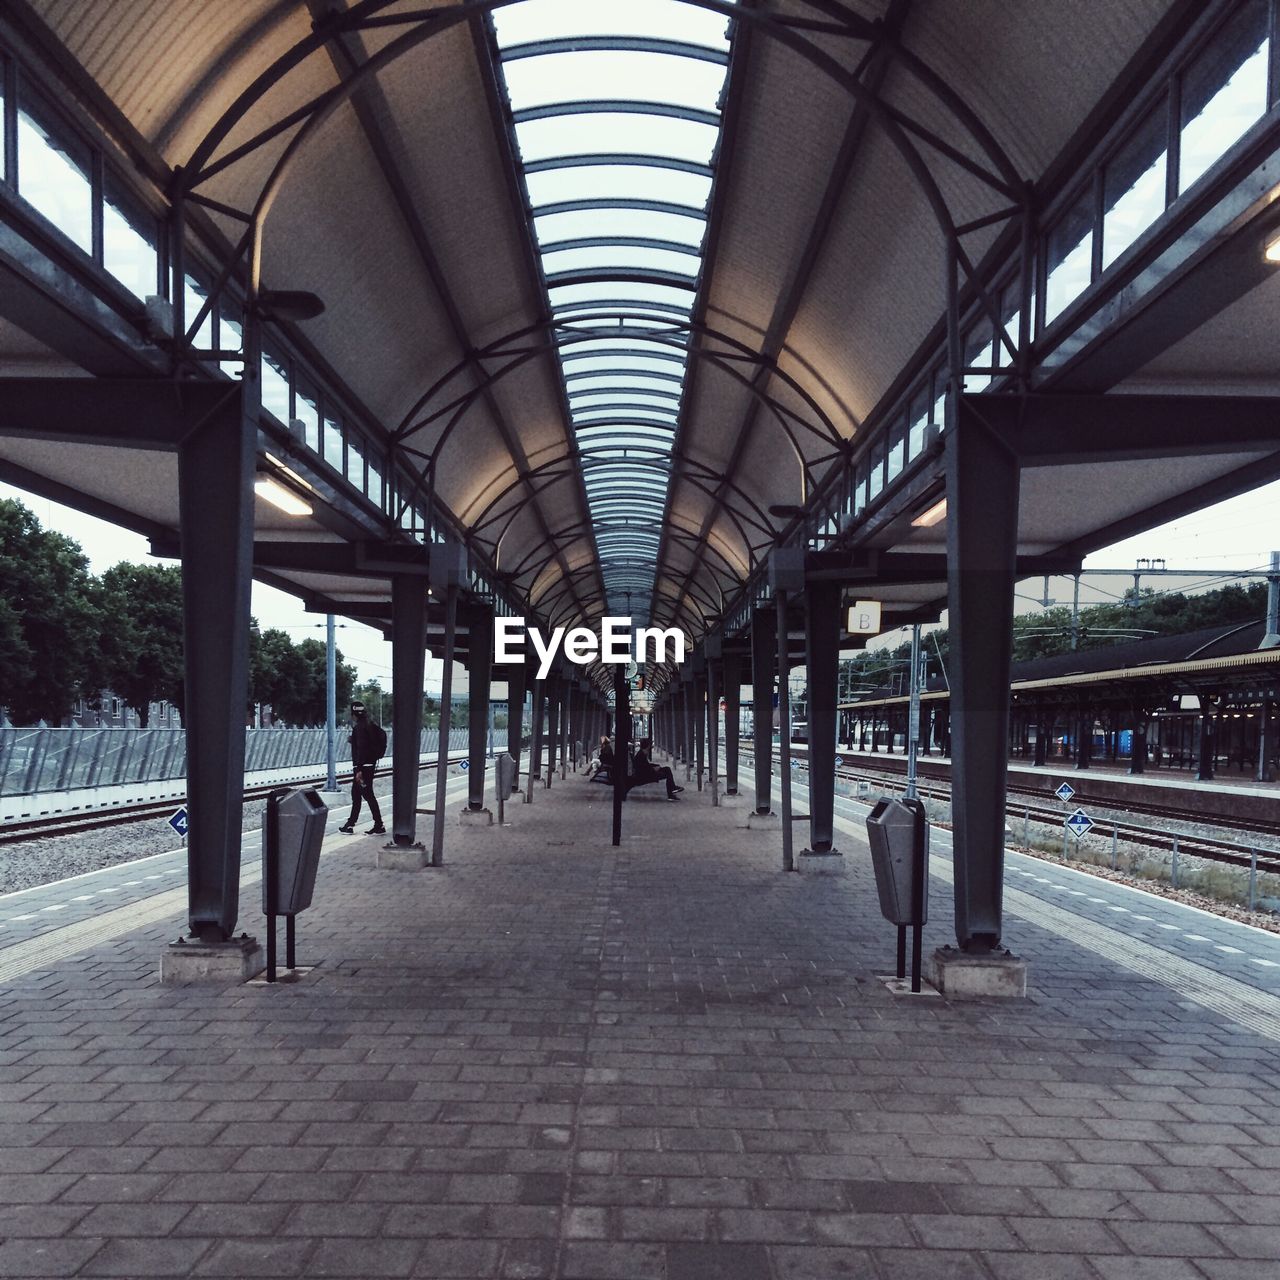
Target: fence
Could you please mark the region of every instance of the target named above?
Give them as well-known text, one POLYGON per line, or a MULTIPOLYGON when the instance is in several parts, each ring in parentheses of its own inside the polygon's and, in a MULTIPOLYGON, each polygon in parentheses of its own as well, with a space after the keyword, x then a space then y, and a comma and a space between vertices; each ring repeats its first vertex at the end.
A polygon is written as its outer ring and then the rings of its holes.
MULTIPOLYGON (((32 795, 49 792, 180 779, 186 775, 186 734, 182 729, 77 728, 8 728, 0 728, 0 796, 32 795)), ((326 729, 246 729, 245 774, 310 766, 323 767, 326 761, 326 729)), ((435 758, 440 731, 433 728, 421 730, 420 755, 435 758)), ((449 751, 455 752, 467 749, 467 729, 452 727, 449 751)), ((339 734, 339 767, 343 767, 344 734, 339 734)), ((388 728, 388 757, 391 751, 392 733, 388 728)))

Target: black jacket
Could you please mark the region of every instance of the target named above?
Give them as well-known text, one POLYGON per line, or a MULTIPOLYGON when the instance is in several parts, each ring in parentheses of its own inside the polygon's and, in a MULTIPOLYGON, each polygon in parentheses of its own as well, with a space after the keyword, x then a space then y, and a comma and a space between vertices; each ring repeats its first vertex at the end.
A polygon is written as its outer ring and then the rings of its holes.
POLYGON ((381 756, 381 733, 367 716, 361 716, 354 722, 349 739, 352 749, 352 763, 356 766, 376 764, 381 756))

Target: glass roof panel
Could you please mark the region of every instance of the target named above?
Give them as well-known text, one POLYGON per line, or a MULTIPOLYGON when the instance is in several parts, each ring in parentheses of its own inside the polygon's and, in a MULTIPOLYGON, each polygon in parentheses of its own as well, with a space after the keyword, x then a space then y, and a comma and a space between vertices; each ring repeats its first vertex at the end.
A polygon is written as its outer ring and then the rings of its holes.
POLYGON ((522 160, 526 163, 565 156, 620 153, 664 156, 706 165, 710 163, 718 137, 718 128, 700 121, 650 113, 611 111, 556 115, 517 122, 515 129, 522 160))
POLYGON ((599 281, 551 286, 549 293, 552 306, 557 308, 581 302, 601 301, 610 302, 634 302, 642 308, 645 303, 665 304, 686 313, 692 308, 693 291, 670 285, 620 280, 616 281, 599 281))
POLYGON ((534 213, 541 207, 565 202, 597 199, 624 200, 644 193, 646 198, 701 211, 706 207, 712 180, 705 175, 651 165, 581 164, 526 173, 526 183, 534 213))
POLYGON ((586 209, 540 215, 535 218, 535 229, 540 245, 589 237, 647 237, 685 244, 695 249, 700 246, 707 225, 701 218, 648 209, 614 208, 586 209))
POLYGON ((624 272, 645 271, 673 272, 694 279, 700 267, 700 257, 695 253, 674 252, 669 250, 627 245, 602 245, 562 250, 542 254, 544 272, 549 276, 564 272, 609 270, 614 269, 624 272))
POLYGON ((630 0, 529 0, 525 3, 499 9, 493 15, 500 46, 545 39, 594 35, 618 35, 649 36, 662 31, 667 37, 727 50, 726 21, 723 15, 696 8, 678 0, 647 0, 642 5, 630 0))
POLYGON ((566 375, 572 377, 581 373, 615 371, 624 375, 630 373, 678 374, 684 367, 685 361, 677 356, 672 359, 643 356, 612 357, 606 354, 594 355, 589 352, 577 355, 571 347, 570 353, 562 354, 562 361, 566 375))
MULTIPOLYGON (((595 99, 663 103, 716 111, 726 72, 722 64, 674 54, 630 50, 586 49, 552 53, 504 61, 502 67, 512 108, 517 111, 554 103, 595 99)), ((648 33, 655 38, 671 38, 659 30, 648 33)))
POLYGON ((550 304, 557 326, 562 379, 583 466, 583 480, 597 548, 600 552, 604 596, 612 612, 624 598, 649 612, 687 363, 688 322, 694 304, 719 137, 719 112, 733 27, 723 16, 677 0, 525 0, 496 10, 491 19, 501 53, 500 72, 511 110, 550 304), (673 344, 644 340, 650 331, 672 334, 673 344))
POLYGON ((611 373, 588 373, 571 377, 568 381, 570 395, 578 395, 595 391, 632 388, 667 395, 678 394, 681 387, 681 379, 677 376, 656 376, 652 374, 630 374, 625 370, 611 373))

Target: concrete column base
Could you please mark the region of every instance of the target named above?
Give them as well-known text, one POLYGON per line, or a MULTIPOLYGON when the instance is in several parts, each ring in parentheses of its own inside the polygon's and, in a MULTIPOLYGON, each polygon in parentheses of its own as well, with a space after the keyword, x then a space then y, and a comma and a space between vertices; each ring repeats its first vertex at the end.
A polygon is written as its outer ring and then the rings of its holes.
POLYGON ((1019 998, 1026 996, 1027 978, 1027 963, 1003 949, 991 954, 971 955, 948 946, 935 950, 925 963, 925 975, 928 981, 946 996, 956 998, 986 997, 1019 998))
POLYGON ((744 807, 746 803, 745 797, 740 794, 729 794, 721 791, 718 802, 719 807, 736 809, 744 807))
POLYGON ((493 825, 493 814, 488 808, 479 810, 463 809, 460 815, 460 826, 465 827, 487 827, 493 825))
POLYGON ((376 868, 398 871, 415 871, 427 866, 428 854, 424 845, 419 842, 408 846, 391 844, 382 846, 378 851, 376 859, 376 868))
POLYGON ((194 982, 244 983, 264 967, 265 961, 263 951, 256 938, 243 936, 220 943, 206 943, 192 939, 180 939, 169 945, 160 955, 160 979, 163 984, 178 984, 194 982))
POLYGON ((776 812, 760 813, 753 811, 747 815, 746 825, 748 829, 773 829, 780 826, 780 817, 776 812))

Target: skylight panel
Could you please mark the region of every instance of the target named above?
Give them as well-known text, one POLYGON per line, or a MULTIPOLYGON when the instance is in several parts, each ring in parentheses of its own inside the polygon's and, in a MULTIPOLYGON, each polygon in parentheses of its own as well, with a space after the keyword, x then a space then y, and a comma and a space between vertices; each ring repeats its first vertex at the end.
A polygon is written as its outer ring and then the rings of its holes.
POLYGON ((669 38, 728 50, 727 22, 724 16, 674 0, 646 0, 645 4, 631 0, 528 0, 524 3, 495 10, 494 23, 500 47, 540 40, 595 35, 650 36, 659 31, 669 38))
POLYGON ((649 608, 685 378, 690 320, 700 273, 732 27, 723 16, 677 0, 523 0, 491 15, 555 328, 565 393, 583 467, 583 480, 610 609, 626 594, 649 608))
POLYGON ((516 112, 548 104, 595 99, 666 103, 708 111, 717 110, 725 75, 724 65, 677 54, 608 49, 594 49, 560 52, 503 60, 503 68, 512 107, 516 112))
POLYGON ((590 237, 645 237, 683 244, 695 250, 700 247, 706 228, 705 220, 696 216, 684 216, 655 210, 614 207, 587 209, 542 215, 535 218, 535 231, 540 245, 590 237))
POLYGON ((516 123, 516 134, 522 159, 526 163, 557 157, 612 153, 628 153, 658 155, 705 165, 711 162, 718 135, 718 127, 695 121, 661 115, 608 111, 562 115, 516 123))
POLYGON ((622 280, 587 282, 575 284, 553 285, 549 290, 551 305, 556 308, 579 302, 603 301, 611 303, 662 304, 687 313, 692 307, 693 291, 669 285, 622 280))
POLYGON ((526 173, 528 192, 535 212, 542 206, 589 199, 625 200, 643 192, 653 199, 699 211, 705 208, 711 188, 711 178, 703 174, 667 168, 654 164, 581 164, 526 173))
POLYGON ((556 274, 607 269, 616 269, 626 272, 651 270, 682 275, 694 280, 700 266, 700 258, 695 254, 628 245, 601 245, 543 253, 542 259, 544 270, 549 277, 556 274))

